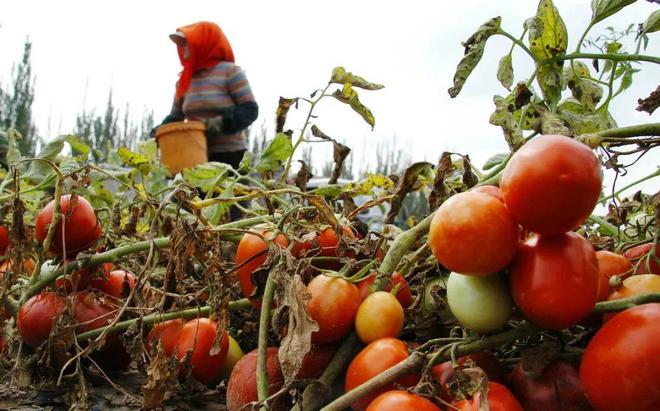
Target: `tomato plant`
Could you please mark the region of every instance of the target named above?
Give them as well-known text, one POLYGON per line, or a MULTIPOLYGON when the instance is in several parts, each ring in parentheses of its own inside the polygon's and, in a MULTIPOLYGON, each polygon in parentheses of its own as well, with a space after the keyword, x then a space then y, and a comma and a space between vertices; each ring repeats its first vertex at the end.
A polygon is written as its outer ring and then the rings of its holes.
POLYGON ((441 205, 434 215, 429 231, 428 242, 433 253, 441 264, 452 271, 468 275, 486 275, 494 273, 506 267, 515 255, 519 234, 517 225, 508 212, 504 204, 492 195, 476 192, 465 192, 451 197, 441 205))
MULTIPOLYGON (((398 286, 398 289, 396 293, 396 298, 405 310, 412 305, 414 301, 411 288, 407 281, 401 273, 395 271, 391 276, 385 291, 391 292, 394 287, 398 286)), ((360 296, 361 300, 364 300, 372 292, 371 288, 375 281, 376 277, 376 273, 373 273, 357 283, 356 283, 360 296)))
POLYGON ((357 312, 355 322, 355 327, 357 334, 366 345, 381 338, 390 337, 398 337, 403 327, 404 321, 404 313, 403 308, 398 300, 390 293, 383 291, 378 291, 369 295, 360 305, 357 312))
POLYGON ((561 234, 574 229, 590 215, 600 194, 602 181, 600 162, 589 147, 568 137, 556 135, 544 135, 533 139, 518 150, 508 163, 501 178, 500 185, 505 204, 515 219, 526 229, 543 234, 561 234))
POLYGON ((428 399, 402 390, 392 390, 384 393, 375 398, 369 405, 366 410, 369 411, 394 411, 405 410, 428 411, 441 411, 441 409, 428 399))
MULTIPOLYGON (((345 390, 348 392, 358 386, 391 367, 404 360, 409 356, 408 348, 405 343, 400 340, 393 338, 383 338, 373 342, 366 347, 357 355, 353 359, 350 364, 346 373, 345 382, 345 390)), ((394 388, 394 384, 391 384, 386 387, 375 391, 353 403, 352 408, 356 411, 364 411, 372 401, 379 395, 394 388)), ((407 387, 415 384, 419 378, 417 374, 403 376, 397 380, 397 384, 407 387)))
MULTIPOLYGON (((251 297, 254 291, 255 287, 252 276, 253 272, 266 262, 267 256, 268 244, 261 236, 253 234, 245 233, 238 245, 235 256, 236 270, 244 296, 249 298, 255 307, 260 308, 261 304, 260 300, 251 297)), ((288 240, 284 234, 280 233, 273 237, 271 233, 267 231, 260 234, 282 247, 288 246, 288 240)))
POLYGON ((178 357, 181 362, 186 358, 187 352, 191 351, 190 358, 191 374, 198 381, 204 384, 210 384, 216 381, 219 377, 229 346, 228 334, 226 332, 220 338, 219 346, 214 349, 214 344, 217 334, 217 323, 211 319, 205 318, 189 320, 180 330, 178 344, 178 357))
POLYGON ((360 303, 359 293, 356 286, 343 278, 318 275, 309 282, 307 288, 312 298, 307 304, 311 318, 318 323, 320 329, 312 334, 312 342, 317 344, 328 343, 341 339, 353 329, 355 319, 360 303))
MULTIPOLYGON (((96 213, 89 202, 81 196, 76 196, 74 201, 71 195, 63 195, 60 200, 61 219, 57 223, 49 251, 58 255, 65 254, 69 257, 73 257, 76 253, 92 246, 101 236, 102 228, 97 219, 96 213)), ((43 243, 46 238, 53 217, 55 201, 51 200, 38 214, 36 219, 35 236, 39 242, 43 243)))
POLYGON ((89 287, 97 289, 104 292, 109 295, 116 298, 125 298, 135 286, 135 277, 131 272, 124 270, 115 270, 110 272, 109 272, 105 278, 100 278, 90 279, 88 285, 89 287))
POLYGON ((651 303, 630 308, 618 314, 600 328, 588 344, 580 366, 580 380, 588 400, 598 411, 604 411, 628 409, 632 406, 638 411, 650 411, 660 409, 660 392, 654 382, 660 381, 660 303, 651 303))
POLYGON ((63 311, 66 303, 65 298, 54 292, 44 292, 34 296, 21 306, 16 319, 17 330, 22 340, 27 344, 35 348, 48 339, 55 321, 59 318, 63 311))
POLYGON ((597 301, 599 288, 598 264, 594 249, 589 242, 577 234, 571 232, 552 236, 536 236, 521 244, 516 257, 510 268, 510 280, 512 293, 516 306, 530 319, 546 329, 562 329, 576 324, 588 316, 597 301))
POLYGON ((474 331, 481 332, 495 331, 502 328, 510 316, 513 304, 507 285, 497 274, 481 277, 450 273, 447 283, 447 297, 450 310, 462 325, 474 331))

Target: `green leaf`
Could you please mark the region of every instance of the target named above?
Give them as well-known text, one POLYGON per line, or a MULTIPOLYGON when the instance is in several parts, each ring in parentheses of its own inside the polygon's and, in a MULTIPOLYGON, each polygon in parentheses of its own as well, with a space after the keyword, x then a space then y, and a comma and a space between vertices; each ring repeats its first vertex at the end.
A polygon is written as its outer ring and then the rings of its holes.
POLYGON ((652 33, 660 30, 660 10, 657 10, 652 13, 642 25, 642 29, 638 37, 644 36, 650 33, 652 33))
POLYGON ((148 161, 153 163, 157 162, 158 158, 158 147, 157 143, 155 139, 149 139, 138 144, 138 153, 139 153, 146 157, 148 161))
POLYGON ((513 83, 514 77, 512 62, 512 54, 507 54, 501 58, 498 65, 497 78, 504 87, 510 90, 513 83))
POLYGON ((331 95, 341 102, 349 105, 356 112, 361 115, 364 120, 373 128, 375 124, 375 119, 373 115, 369 109, 360 102, 357 92, 355 91, 350 83, 345 83, 341 91, 337 90, 331 95))
POLYGON ((324 185, 312 190, 308 191, 308 193, 320 196, 327 198, 334 199, 336 198, 344 192, 344 186, 337 184, 327 184, 329 185, 324 185))
POLYGON ((13 128, 9 128, 7 131, 8 147, 6 156, 7 160, 7 164, 11 166, 11 165, 15 164, 21 160, 22 156, 19 147, 19 141, 23 138, 20 132, 13 128))
POLYGON ((343 67, 335 67, 332 72, 330 83, 342 84, 343 85, 347 83, 351 84, 351 86, 360 88, 368 90, 376 90, 384 88, 384 85, 369 82, 363 78, 345 70, 343 67))
POLYGON ((485 163, 482 168, 484 170, 488 170, 493 168, 500 164, 507 158, 509 154, 507 153, 499 153, 490 157, 485 163))
POLYGON ((616 13, 623 8, 637 1, 635 0, 592 0, 591 6, 592 10, 592 15, 591 26, 599 22, 616 13))
POLYGON ((149 164, 149 159, 142 154, 133 152, 125 147, 120 147, 117 152, 123 163, 130 167, 137 168, 143 167, 149 164))
POLYGON ((623 46, 621 43, 617 42, 607 42, 606 45, 606 52, 609 54, 615 54, 619 52, 623 46))
POLYGON ((543 61, 565 55, 568 43, 568 35, 566 27, 557 9, 551 0, 541 0, 538 7, 536 17, 529 23, 529 38, 530 50, 537 61, 537 79, 545 98, 552 106, 557 104, 561 97, 561 80, 563 61, 547 64, 543 61))
POLYGON ((256 169, 259 173, 264 173, 270 171, 274 171, 293 154, 293 147, 291 139, 289 136, 283 133, 279 133, 271 140, 270 140, 262 152, 257 164, 256 169))
MULTIPOLYGON (((41 150, 36 157, 52 161, 60 154, 64 147, 64 142, 62 138, 56 138, 47 143, 41 150)), ((32 178, 43 178, 54 170, 47 164, 39 161, 31 162, 27 177, 32 178)))
POLYGON ((453 86, 448 91, 450 97, 454 98, 459 94, 471 73, 480 61, 483 55, 486 43, 489 38, 500 30, 501 17, 496 17, 489 20, 478 28, 476 32, 469 37, 467 41, 463 44, 465 48, 464 55, 462 59, 459 63, 456 70, 453 81, 453 86))
POLYGON ((82 158, 88 159, 87 158, 91 150, 90 146, 83 142, 78 136, 72 134, 64 136, 64 140, 69 144, 72 150, 73 155, 78 155, 82 158))
POLYGON ((249 170, 251 166, 253 161, 254 155, 251 151, 247 150, 244 154, 242 159, 239 165, 239 170, 245 170, 245 171, 249 170))
POLYGON ((220 184, 228 174, 230 166, 226 164, 217 162, 210 162, 208 163, 201 164, 193 168, 183 170, 183 178, 192 185, 199 188, 206 193, 212 192, 214 188, 220 184))

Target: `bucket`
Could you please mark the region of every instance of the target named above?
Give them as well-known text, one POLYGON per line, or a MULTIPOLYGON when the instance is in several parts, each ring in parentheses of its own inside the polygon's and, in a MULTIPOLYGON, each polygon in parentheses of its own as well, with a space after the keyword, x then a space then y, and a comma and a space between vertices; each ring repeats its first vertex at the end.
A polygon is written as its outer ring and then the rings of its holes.
POLYGON ((161 156, 161 163, 167 167, 173 175, 186 168, 190 168, 208 162, 207 145, 204 123, 199 121, 188 121, 186 122, 175 122, 166 124, 158 127, 156 131, 156 139, 160 148, 161 156))

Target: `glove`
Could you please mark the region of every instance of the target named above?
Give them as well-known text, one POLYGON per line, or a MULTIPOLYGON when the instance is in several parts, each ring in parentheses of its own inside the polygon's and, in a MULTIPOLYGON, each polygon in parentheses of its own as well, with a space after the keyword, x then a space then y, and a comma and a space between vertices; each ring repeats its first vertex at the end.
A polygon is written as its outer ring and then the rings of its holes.
POLYGON ((223 122, 223 116, 216 116, 205 120, 205 127, 206 127, 205 131, 207 138, 211 139, 221 137, 223 134, 222 130, 223 122))

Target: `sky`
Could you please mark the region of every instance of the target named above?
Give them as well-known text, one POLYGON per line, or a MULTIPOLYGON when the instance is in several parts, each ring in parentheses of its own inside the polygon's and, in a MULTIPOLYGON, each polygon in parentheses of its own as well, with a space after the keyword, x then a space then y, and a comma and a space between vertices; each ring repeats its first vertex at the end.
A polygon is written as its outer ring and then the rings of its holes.
MULTIPOLYGON (((73 130, 76 114, 85 106, 103 112, 111 86, 115 105, 123 110, 128 102, 138 122, 143 110, 153 110, 157 122, 168 113, 180 67, 174 44, 167 38, 177 27, 205 19, 219 23, 233 46, 237 62, 245 71, 261 109, 257 123, 272 128, 278 97, 307 96, 316 89, 325 87, 333 67, 342 66, 370 81, 386 85, 379 91, 359 91, 362 102, 372 110, 377 122, 373 131, 355 112, 333 99, 323 100, 316 108, 316 123, 322 131, 354 148, 355 163, 369 161, 377 141, 389 138, 415 161, 426 160, 435 163, 444 149, 468 154, 480 166, 490 155, 507 150, 499 128, 487 123, 493 108, 492 95, 508 93, 495 78, 498 59, 509 51, 510 41, 500 36, 489 40, 483 59, 457 98, 451 100, 447 93, 456 66, 463 54, 462 44, 487 18, 502 16, 502 27, 518 37, 524 20, 536 13, 536 0, 409 1, 348 1, 318 2, 291 0, 269 1, 66 1, 5 1, 0 16, 0 83, 7 84, 11 79, 11 65, 20 59, 26 37, 33 43, 32 64, 36 82, 33 112, 38 130, 46 139, 73 130)), ((637 99, 648 95, 658 85, 658 68, 646 63, 635 77, 633 86, 614 102, 610 110, 621 126, 653 121, 659 118, 635 111, 637 99)), ((591 15, 590 0, 554 0, 569 31, 569 50, 573 49, 591 15)), ((594 37, 609 25, 622 29, 630 23, 643 21, 659 6, 641 0, 593 28, 594 37)), ((518 50, 513 55, 516 80, 526 78, 534 71, 528 57, 518 50)), ((307 107, 301 104, 301 110, 290 115, 286 127, 300 129, 307 107)), ((660 55, 659 33, 655 33, 645 54, 660 55)), ((629 176, 651 172, 659 160, 645 160, 644 169, 629 176)), ((330 151, 316 144, 313 151, 316 159, 329 155, 330 151)))

